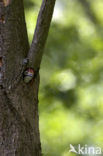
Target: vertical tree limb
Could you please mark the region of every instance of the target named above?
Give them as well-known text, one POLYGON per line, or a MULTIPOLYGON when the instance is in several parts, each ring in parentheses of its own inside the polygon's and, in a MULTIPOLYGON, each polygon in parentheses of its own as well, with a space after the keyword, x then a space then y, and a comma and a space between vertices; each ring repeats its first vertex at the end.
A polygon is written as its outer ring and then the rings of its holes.
POLYGON ((85 12, 89 18, 94 24, 98 24, 99 23, 98 20, 93 12, 89 3, 87 0, 78 0, 81 4, 84 9, 85 12))
POLYGON ((55 3, 56 0, 43 0, 39 14, 37 21, 36 29, 34 35, 32 43, 30 49, 28 56, 29 60, 29 66, 35 68, 33 69, 38 69, 40 66, 41 61, 43 53, 43 51, 46 41, 48 34, 49 29, 52 17, 55 3))
POLYGON ((3 78, 2 85, 6 88, 7 88, 12 84, 13 84, 17 77, 20 73, 22 66, 23 59, 26 57, 29 49, 28 39, 26 27, 25 21, 24 12, 23 0, 11 0, 9 4, 6 7, 3 3, 3 0, 2 1, 0 4, 0 20, 1 18, 0 27, 0 56, 2 59, 2 70, 3 78), (1 21, 5 20, 4 21, 4 22, 1 21))

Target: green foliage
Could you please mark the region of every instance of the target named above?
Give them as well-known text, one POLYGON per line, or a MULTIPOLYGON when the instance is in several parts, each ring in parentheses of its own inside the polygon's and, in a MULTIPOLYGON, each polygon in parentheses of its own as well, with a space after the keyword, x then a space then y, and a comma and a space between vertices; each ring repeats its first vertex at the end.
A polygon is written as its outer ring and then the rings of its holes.
MULTIPOLYGON (((103 95, 102 97, 103 89, 103 27, 103 0, 95 0, 88 2, 90 9, 86 10, 86 5, 81 4, 79 0, 63 0, 57 0, 54 14, 52 23, 49 34, 44 56, 41 67, 41 78, 39 98, 40 125, 41 139, 43 152, 44 156, 77 156, 74 154, 69 152, 69 145, 71 144, 76 145, 80 144, 85 146, 85 144, 98 146, 103 147, 103 137, 102 133, 103 129, 103 95)), ((31 0, 28 2, 25 0, 25 8, 27 24, 30 42, 31 42, 33 35, 37 17, 41 1, 31 0)))

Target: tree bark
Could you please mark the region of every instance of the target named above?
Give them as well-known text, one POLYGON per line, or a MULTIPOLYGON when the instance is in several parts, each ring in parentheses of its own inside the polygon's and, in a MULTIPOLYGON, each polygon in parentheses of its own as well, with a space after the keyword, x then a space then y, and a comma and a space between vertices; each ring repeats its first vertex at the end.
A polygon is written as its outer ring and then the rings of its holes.
POLYGON ((52 0, 43 0, 39 15, 36 29, 31 47, 29 48, 28 38, 27 33, 24 14, 23 1, 21 0, 11 0, 5 1, 1 0, 0 3, 0 156, 41 156, 41 148, 39 130, 38 103, 38 99, 39 77, 39 72, 35 77, 30 83, 24 83, 23 78, 23 72, 27 67, 31 67, 37 70, 40 66, 42 55, 49 29, 53 11, 55 0, 51 1, 52 0), (24 63, 24 60, 28 55, 29 63, 27 64, 24 63))

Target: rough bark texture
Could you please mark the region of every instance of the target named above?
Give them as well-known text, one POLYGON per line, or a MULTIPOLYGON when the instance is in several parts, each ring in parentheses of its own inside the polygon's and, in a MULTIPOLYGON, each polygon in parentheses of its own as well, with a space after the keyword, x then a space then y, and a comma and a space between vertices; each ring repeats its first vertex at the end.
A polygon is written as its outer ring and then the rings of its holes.
POLYGON ((0 156, 41 156, 41 150, 39 130, 38 120, 38 98, 39 78, 39 74, 36 75, 35 79, 31 82, 27 84, 24 83, 22 75, 23 75, 23 70, 28 66, 32 67, 36 70, 40 65, 43 50, 47 36, 50 24, 54 6, 55 0, 43 0, 43 1, 39 15, 36 29, 33 41, 31 47, 29 51, 29 47, 26 27, 24 15, 23 0, 9 0, 5 1, 1 0, 0 3, 0 156), (30 64, 27 65, 23 64, 23 59, 28 56, 30 64))

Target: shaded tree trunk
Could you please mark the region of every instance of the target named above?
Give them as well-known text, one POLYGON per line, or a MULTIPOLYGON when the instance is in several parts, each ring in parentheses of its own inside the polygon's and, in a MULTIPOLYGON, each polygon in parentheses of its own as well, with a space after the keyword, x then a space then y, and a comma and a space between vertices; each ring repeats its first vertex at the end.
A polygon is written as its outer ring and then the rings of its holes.
POLYGON ((23 78, 23 74, 24 70, 28 67, 32 67, 36 72, 40 67, 40 65, 44 47, 48 33, 53 11, 55 0, 51 1, 52 0, 43 0, 39 15, 37 24, 36 29, 34 35, 33 41, 30 48, 29 47, 28 39, 25 21, 23 4, 23 0, 9 0, 5 1, 1 0, 0 3, 0 156, 41 156, 41 150, 39 130, 38 106, 38 99, 39 77, 39 71, 30 83, 24 83, 23 78), (24 58, 27 58, 27 64, 25 64, 24 58))

